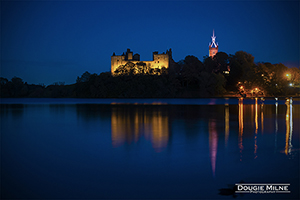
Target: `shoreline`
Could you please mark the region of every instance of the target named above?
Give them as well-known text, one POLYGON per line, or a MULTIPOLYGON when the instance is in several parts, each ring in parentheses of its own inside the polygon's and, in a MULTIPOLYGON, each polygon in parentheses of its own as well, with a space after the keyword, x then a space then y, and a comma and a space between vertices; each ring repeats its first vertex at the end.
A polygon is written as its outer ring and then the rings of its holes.
POLYGON ((280 97, 276 98, 272 97, 268 98, 257 98, 259 97, 244 98, 230 97, 232 98, 224 97, 216 97, 212 98, 100 98, 38 98, 0 98, 0 105, 30 105, 34 104, 39 105, 82 105, 86 104, 105 105, 228 105, 249 104, 264 104, 273 105, 277 104, 279 105, 283 105, 287 103, 296 105, 300 105, 300 98, 288 97, 280 97))

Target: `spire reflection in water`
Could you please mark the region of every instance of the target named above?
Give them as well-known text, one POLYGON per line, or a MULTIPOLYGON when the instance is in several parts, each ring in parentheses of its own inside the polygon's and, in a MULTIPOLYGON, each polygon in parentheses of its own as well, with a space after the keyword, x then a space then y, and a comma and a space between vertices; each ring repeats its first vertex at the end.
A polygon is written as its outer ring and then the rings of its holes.
POLYGON ((215 177, 216 163, 217 155, 218 139, 218 135, 216 126, 216 122, 214 120, 210 120, 209 123, 209 150, 210 154, 211 164, 212 169, 213 177, 215 177))

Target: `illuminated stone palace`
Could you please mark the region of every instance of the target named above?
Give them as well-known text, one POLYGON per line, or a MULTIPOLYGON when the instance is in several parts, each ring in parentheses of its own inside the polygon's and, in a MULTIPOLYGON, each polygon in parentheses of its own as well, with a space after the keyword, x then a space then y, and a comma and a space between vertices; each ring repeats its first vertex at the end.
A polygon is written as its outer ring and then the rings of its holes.
POLYGON ((212 43, 209 44, 209 57, 213 57, 217 54, 218 50, 218 45, 215 41, 216 37, 214 34, 214 29, 213 32, 213 36, 211 37, 212 39, 212 43))
MULTIPOLYGON (((140 63, 144 63, 147 67, 154 69, 160 69, 164 68, 169 69, 171 65, 175 63, 173 59, 172 58, 172 50, 170 49, 160 54, 157 51, 153 52, 153 57, 152 61, 140 61, 140 55, 136 53, 137 54, 133 54, 133 52, 129 49, 127 49, 127 51, 121 55, 116 55, 114 52, 111 58, 111 74, 114 75, 117 68, 121 66, 125 65, 130 62, 134 64, 140 63)), ((212 41, 209 45, 209 57, 213 57, 217 54, 218 50, 218 43, 216 43, 216 37, 213 29, 213 36, 211 36, 212 40, 212 41)))
POLYGON ((141 62, 145 63, 145 64, 151 68, 156 68, 160 69, 164 67, 167 69, 168 69, 170 65, 170 61, 172 58, 172 50, 170 49, 168 50, 164 53, 159 54, 157 51, 153 52, 153 60, 151 61, 140 61, 140 55, 138 54, 134 54, 133 56, 133 52, 128 49, 127 50, 127 51, 121 55, 115 55, 115 52, 111 57, 111 72, 113 76, 115 71, 119 66, 121 66, 126 64, 129 62, 131 62, 135 64, 141 62))

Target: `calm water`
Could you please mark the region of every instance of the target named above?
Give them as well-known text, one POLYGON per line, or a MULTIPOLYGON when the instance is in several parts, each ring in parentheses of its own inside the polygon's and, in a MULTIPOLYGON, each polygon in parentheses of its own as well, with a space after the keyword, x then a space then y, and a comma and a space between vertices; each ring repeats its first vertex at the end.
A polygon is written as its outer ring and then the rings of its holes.
POLYGON ((236 195, 239 199, 256 198, 268 199, 281 198, 299 198, 299 155, 300 99, 261 100, 249 99, 206 99, 130 100, 38 99, 1 99, 1 198, 72 199, 76 198, 89 199, 113 198, 130 199, 172 199, 176 198, 193 199, 232 199, 234 196, 225 196, 218 194, 220 188, 227 188, 241 181, 248 183, 290 183, 290 194, 252 194, 236 195))

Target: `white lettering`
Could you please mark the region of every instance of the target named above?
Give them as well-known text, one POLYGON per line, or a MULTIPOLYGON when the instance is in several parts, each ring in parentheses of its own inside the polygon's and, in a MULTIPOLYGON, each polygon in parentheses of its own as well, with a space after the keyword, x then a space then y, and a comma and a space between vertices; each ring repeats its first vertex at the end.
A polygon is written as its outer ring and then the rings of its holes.
POLYGON ((272 185, 267 185, 266 190, 272 190, 272 185))
POLYGON ((290 184, 275 184, 277 183, 271 184, 261 184, 257 183, 259 184, 248 184, 250 185, 244 184, 236 184, 237 188, 237 192, 238 191, 241 193, 261 193, 259 194, 268 193, 290 193, 289 188, 288 188, 290 184))
POLYGON ((240 190, 238 191, 243 190, 243 186, 242 185, 238 185, 238 190, 240 190))

